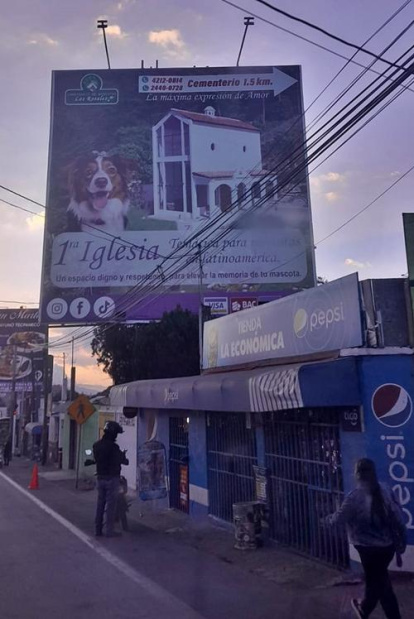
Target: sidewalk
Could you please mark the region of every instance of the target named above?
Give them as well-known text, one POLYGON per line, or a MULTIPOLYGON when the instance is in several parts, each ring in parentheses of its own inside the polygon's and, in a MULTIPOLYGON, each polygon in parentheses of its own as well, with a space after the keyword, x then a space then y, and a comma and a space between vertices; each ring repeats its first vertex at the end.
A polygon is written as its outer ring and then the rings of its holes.
MULTIPOLYGON (((338 571, 295 554, 275 545, 252 551, 243 552, 235 549, 232 529, 209 519, 199 522, 172 510, 157 511, 154 502, 141 503, 135 499, 129 513, 130 531, 118 539, 107 540, 103 538, 101 543, 134 568, 187 603, 207 619, 287 619, 299 617, 306 619, 351 618, 350 599, 361 594, 361 584, 351 584, 358 580, 357 575, 338 571)), ((38 498, 89 535, 94 535, 93 523, 96 498, 95 491, 75 490, 75 480, 72 472, 40 467, 40 489, 34 492, 38 498)), ((404 618, 414 617, 414 580, 412 576, 399 576, 396 581, 396 588, 404 618)), ((33 462, 16 458, 2 471, 24 487, 28 487, 33 462)), ((372 615, 373 619, 383 617, 381 609, 372 615)))

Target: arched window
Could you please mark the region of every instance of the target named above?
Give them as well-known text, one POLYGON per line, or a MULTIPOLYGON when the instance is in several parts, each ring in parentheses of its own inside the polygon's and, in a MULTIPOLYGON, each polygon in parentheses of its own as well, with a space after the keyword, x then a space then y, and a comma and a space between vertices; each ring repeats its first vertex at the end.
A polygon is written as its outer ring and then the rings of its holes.
POLYGON ((243 208, 243 203, 245 202, 246 198, 246 185, 243 183, 239 183, 237 187, 237 199, 238 209, 243 208))
POLYGON ((215 149, 215 143, 211 143, 210 147, 213 152, 215 149))
POLYGON ((270 197, 274 195, 273 186, 273 182, 269 180, 269 181, 266 182, 265 191, 266 197, 270 197))
POLYGON ((260 200, 261 196, 261 189, 260 182, 258 181, 252 185, 252 190, 251 188, 252 193, 252 197, 253 203, 255 203, 260 200))
POLYGON ((244 144, 243 148, 243 152, 246 152, 247 148, 244 144))
POLYGON ((221 184, 215 191, 215 202, 222 212, 228 211, 231 207, 232 202, 231 195, 231 188, 225 184, 221 184))

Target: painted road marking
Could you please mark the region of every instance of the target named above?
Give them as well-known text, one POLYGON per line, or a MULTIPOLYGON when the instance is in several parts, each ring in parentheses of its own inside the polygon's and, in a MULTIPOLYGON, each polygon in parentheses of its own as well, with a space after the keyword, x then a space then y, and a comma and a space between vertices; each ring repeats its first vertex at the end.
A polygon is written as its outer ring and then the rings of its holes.
POLYGON ((108 562, 159 602, 165 603, 176 611, 182 619, 202 619, 202 616, 184 602, 153 581, 142 574, 130 566, 90 537, 68 520, 59 514, 34 495, 30 493, 11 478, 0 472, 0 477, 6 481, 34 503, 42 510, 58 522, 102 558, 108 562))

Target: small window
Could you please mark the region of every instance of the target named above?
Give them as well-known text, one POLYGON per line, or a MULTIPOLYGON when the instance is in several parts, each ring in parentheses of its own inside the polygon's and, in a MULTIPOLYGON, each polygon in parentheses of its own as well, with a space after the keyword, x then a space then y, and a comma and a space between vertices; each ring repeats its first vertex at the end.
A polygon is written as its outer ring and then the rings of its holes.
POLYGON ((247 148, 244 144, 243 148, 243 152, 246 152, 247 148))
POLYGON ((211 143, 210 147, 213 152, 215 149, 215 143, 211 143))

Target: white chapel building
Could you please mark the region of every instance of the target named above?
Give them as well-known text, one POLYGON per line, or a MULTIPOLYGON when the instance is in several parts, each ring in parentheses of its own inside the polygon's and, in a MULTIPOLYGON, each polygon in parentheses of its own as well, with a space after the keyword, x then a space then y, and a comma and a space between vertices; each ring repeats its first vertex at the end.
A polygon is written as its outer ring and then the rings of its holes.
POLYGON ((153 153, 154 217, 174 220, 207 218, 228 210, 232 207, 241 209, 267 195, 273 195, 275 179, 266 179, 266 184, 260 183, 260 179, 267 173, 262 169, 260 134, 259 130, 251 124, 237 119, 216 116, 214 107, 208 106, 202 113, 173 109, 154 126, 152 131, 153 153))

